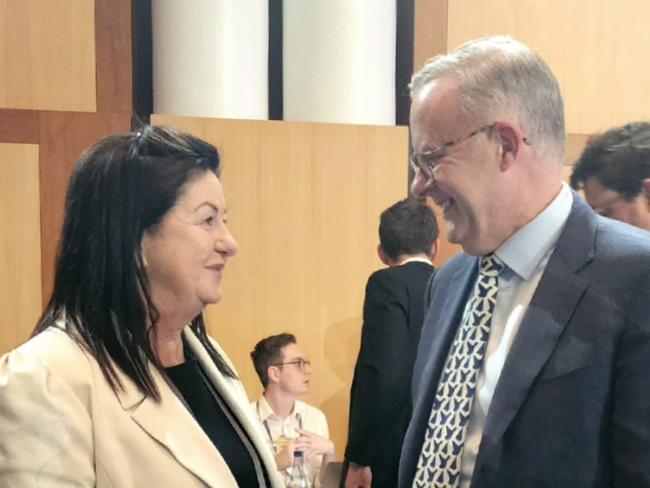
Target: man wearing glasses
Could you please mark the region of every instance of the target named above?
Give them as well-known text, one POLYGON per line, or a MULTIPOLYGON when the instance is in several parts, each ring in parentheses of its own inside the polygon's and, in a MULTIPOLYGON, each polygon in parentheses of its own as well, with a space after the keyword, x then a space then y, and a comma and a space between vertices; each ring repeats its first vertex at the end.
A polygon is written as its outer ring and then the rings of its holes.
POLYGON ((251 405, 255 416, 260 423, 276 455, 276 465, 287 483, 292 465, 294 451, 302 451, 304 455, 304 467, 310 486, 320 486, 327 463, 335 460, 335 446, 329 438, 329 431, 326 417, 322 411, 297 399, 308 391, 311 372, 310 363, 296 342, 295 336, 287 332, 267 337, 258 342, 251 354, 254 366, 264 389, 263 395, 251 405))
POLYGON ((526 46, 506 36, 472 40, 451 53, 433 58, 411 79, 411 131, 415 174, 411 189, 416 196, 430 197, 443 209, 448 241, 462 245, 464 251, 435 272, 413 375, 414 408, 400 457, 399 487, 478 488, 561 488, 650 487, 650 241, 645 231, 599 216, 561 181, 565 141, 563 102, 557 80, 540 56, 526 46))
POLYGON ((590 139, 575 166, 571 178, 571 185, 577 189, 583 189, 587 201, 597 213, 650 231, 650 122, 636 122, 613 128, 598 136, 590 139))

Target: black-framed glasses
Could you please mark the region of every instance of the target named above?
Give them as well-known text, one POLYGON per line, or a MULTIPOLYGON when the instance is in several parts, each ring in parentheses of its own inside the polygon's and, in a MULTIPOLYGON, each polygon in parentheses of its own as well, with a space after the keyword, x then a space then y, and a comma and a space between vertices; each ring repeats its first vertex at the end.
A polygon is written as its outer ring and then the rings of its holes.
POLYGON ((290 361, 272 364, 271 366, 295 365, 302 371, 306 370, 307 368, 311 367, 311 362, 307 359, 299 358, 294 360, 290 361))
MULTIPOLYGON (((446 152, 449 148, 457 145, 481 133, 490 131, 496 126, 497 121, 490 124, 482 126, 466 135, 447 142, 432 150, 420 153, 414 153, 409 157, 409 162, 413 171, 416 172, 419 170, 428 180, 433 180, 433 170, 438 162, 445 156, 446 152)), ((523 142, 527 145, 531 144, 528 138, 524 137, 523 142)))

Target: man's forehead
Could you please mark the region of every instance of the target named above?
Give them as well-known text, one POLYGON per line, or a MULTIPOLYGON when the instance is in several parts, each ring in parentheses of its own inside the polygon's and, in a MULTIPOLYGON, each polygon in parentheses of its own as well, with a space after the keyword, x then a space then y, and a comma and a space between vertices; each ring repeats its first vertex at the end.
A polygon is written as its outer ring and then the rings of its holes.
POLYGON ((292 343, 285 346, 281 349, 281 353, 282 353, 284 358, 289 360, 293 359, 302 358, 303 354, 301 350, 297 344, 292 343))
POLYGON ((460 102, 461 98, 461 90, 457 81, 449 78, 439 78, 422 87, 417 93, 413 101, 411 109, 411 127, 413 138, 417 140, 435 138, 445 139, 456 135, 458 124, 461 118, 460 102))
POLYGON ((434 103, 448 99, 450 96, 454 98, 460 99, 461 89, 459 80, 453 76, 444 76, 442 77, 433 79, 422 86, 414 93, 414 102, 419 104, 424 103, 434 103))

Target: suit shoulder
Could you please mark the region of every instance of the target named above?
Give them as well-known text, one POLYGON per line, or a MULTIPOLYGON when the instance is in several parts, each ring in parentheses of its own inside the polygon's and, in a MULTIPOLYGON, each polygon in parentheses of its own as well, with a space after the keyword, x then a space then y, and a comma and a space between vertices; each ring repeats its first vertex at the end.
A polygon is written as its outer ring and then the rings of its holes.
POLYGON ((73 404, 83 405, 85 409, 89 409, 91 393, 99 368, 96 362, 73 341, 63 330, 47 329, 14 350, 0 357, 0 403, 11 402, 12 409, 23 410, 23 405, 37 403, 41 409, 51 409, 50 415, 54 415, 62 405, 73 404))
POLYGON ((420 278, 424 279, 428 279, 434 270, 433 266, 422 262, 411 262, 401 265, 388 267, 375 271, 370 277, 368 281, 387 282, 402 282, 420 278))
POLYGON ((457 272, 459 268, 460 269, 468 266, 472 264, 476 259, 475 257, 469 255, 464 252, 461 252, 454 256, 442 266, 436 270, 435 276, 435 280, 437 281, 446 279, 457 272))
POLYGON ((596 245, 596 251, 600 253, 612 254, 619 258, 624 258, 626 255, 634 258, 645 258, 650 259, 650 232, 629 225, 622 222, 616 221, 599 216, 598 221, 596 245))
POLYGON ((80 378, 89 372, 89 366, 92 360, 90 354, 84 350, 63 330, 50 327, 32 338, 14 350, 7 354, 8 358, 22 362, 25 367, 38 368, 43 368, 62 379, 80 378))

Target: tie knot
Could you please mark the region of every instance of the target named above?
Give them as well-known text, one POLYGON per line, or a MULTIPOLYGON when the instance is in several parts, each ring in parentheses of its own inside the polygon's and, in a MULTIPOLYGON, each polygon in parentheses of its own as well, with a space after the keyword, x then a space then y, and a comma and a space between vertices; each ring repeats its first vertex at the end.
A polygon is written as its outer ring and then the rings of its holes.
POLYGON ((480 259, 480 274, 491 276, 497 276, 504 269, 505 265, 501 259, 500 259, 496 254, 492 253, 485 256, 480 259))

